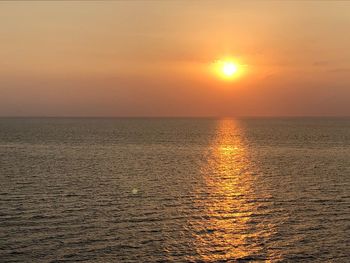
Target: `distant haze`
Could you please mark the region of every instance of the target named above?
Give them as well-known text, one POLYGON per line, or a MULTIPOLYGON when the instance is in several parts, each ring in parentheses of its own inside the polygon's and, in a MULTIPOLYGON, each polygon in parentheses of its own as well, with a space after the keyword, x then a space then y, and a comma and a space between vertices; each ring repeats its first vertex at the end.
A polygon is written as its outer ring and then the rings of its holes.
POLYGON ((316 1, 285 1, 162 1, 40 2, 15 2, 0 2, 0 116, 346 116, 350 116, 350 2, 316 1), (213 61, 227 56, 238 59, 246 69, 245 74, 231 82, 222 80, 207 70, 213 61))

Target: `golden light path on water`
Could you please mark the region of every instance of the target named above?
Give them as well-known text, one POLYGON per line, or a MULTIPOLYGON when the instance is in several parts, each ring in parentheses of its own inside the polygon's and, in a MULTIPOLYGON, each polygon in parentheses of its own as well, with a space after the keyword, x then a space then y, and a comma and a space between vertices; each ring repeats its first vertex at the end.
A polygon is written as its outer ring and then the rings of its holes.
POLYGON ((243 140, 243 131, 239 126, 238 122, 228 119, 219 121, 215 137, 209 151, 210 157, 206 165, 202 168, 202 172, 205 182, 206 194, 202 190, 198 190, 197 206, 203 208, 203 220, 193 223, 194 232, 196 232, 194 245, 198 254, 201 256, 203 261, 208 262, 232 259, 236 260, 243 259, 247 260, 258 255, 266 257, 269 253, 261 243, 270 236, 270 230, 271 226, 264 225, 264 222, 260 222, 255 216, 259 214, 258 210, 257 197, 255 193, 255 172, 248 153, 248 149, 243 140))

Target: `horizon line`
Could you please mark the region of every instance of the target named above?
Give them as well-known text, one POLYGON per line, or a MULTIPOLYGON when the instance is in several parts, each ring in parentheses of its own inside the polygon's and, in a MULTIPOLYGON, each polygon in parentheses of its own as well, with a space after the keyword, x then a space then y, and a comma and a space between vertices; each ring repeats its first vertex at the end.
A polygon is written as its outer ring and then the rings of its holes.
POLYGON ((141 115, 129 116, 98 115, 99 116, 77 115, 68 116, 62 115, 47 116, 35 115, 22 115, 6 116, 8 115, 1 116, 0 114, 0 118, 6 119, 11 118, 51 118, 95 118, 108 119, 106 118, 114 119, 141 118, 147 119, 168 118, 172 118, 176 119, 178 118, 182 118, 195 119, 193 118, 202 119, 210 119, 241 118, 350 118, 350 115, 248 115, 226 116, 217 116, 213 115, 203 116, 171 116, 173 115, 165 116, 145 116, 141 115))

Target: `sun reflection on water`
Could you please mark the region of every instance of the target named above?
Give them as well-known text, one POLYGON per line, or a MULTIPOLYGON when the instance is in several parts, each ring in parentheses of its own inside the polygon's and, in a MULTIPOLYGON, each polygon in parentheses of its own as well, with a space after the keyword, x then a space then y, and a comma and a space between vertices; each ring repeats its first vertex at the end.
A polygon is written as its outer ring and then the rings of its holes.
POLYGON ((266 254, 260 250, 264 249, 259 243, 263 238, 269 235, 268 231, 260 230, 259 225, 252 216, 256 214, 257 209, 256 196, 254 190, 254 168, 249 158, 248 150, 244 142, 244 137, 243 130, 239 127, 239 123, 233 120, 226 119, 219 121, 215 138, 209 150, 209 156, 207 162, 201 171, 204 179, 204 184, 203 189, 198 189, 196 200, 196 206, 202 208, 202 219, 192 222, 192 226, 195 237, 194 245, 198 254, 205 261, 230 260, 248 259, 254 256, 266 254))

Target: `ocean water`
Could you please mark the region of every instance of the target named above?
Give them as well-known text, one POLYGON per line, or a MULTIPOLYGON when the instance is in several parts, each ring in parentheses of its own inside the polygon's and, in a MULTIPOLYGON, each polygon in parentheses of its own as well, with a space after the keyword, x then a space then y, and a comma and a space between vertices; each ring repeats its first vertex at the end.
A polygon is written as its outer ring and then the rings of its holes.
POLYGON ((232 119, 160 119, 134 118, 126 119, 2 118, 0 125, 0 262, 251 262, 350 262, 350 118, 290 118, 232 119))

